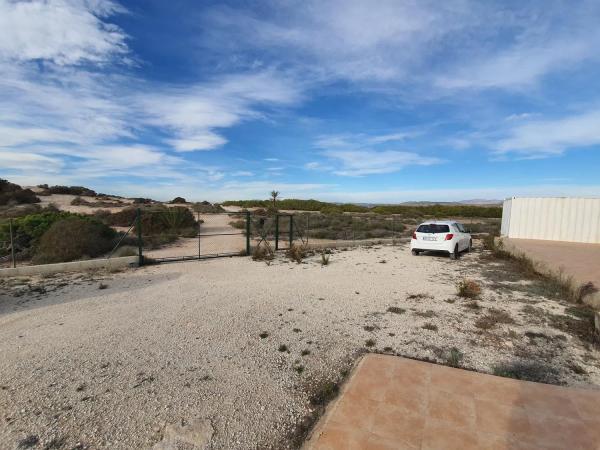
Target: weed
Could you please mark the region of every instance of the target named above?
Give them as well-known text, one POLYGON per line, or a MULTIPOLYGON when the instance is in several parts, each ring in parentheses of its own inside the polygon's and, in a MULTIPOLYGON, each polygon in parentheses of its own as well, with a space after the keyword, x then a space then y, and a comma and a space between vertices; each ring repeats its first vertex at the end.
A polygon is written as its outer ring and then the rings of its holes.
POLYGON ((301 329, 297 328, 293 328, 293 329, 292 331, 296 333, 302 332, 301 331, 301 329))
POLYGON ((474 298, 478 297, 481 293, 481 287, 476 281, 465 278, 458 283, 456 287, 457 287, 457 295, 464 298, 474 298))
POLYGON ((296 366, 295 365, 294 369, 298 374, 302 374, 303 373, 305 369, 304 366, 300 365, 296 366))
MULTIPOLYGON (((583 341, 599 346, 600 344, 600 335, 596 329, 594 323, 593 314, 589 314, 580 319, 567 315, 562 315, 548 314, 547 317, 551 326, 566 333, 579 337, 583 341)), ((582 315, 586 313, 580 312, 578 313, 582 315)))
POLYGON ((311 405, 316 406, 323 406, 335 397, 339 392, 339 384, 330 381, 326 381, 317 386, 312 394, 309 399, 311 405))
POLYGON ((450 298, 443 301, 447 302, 445 303, 453 304, 455 303, 455 299, 450 298))
POLYGON ((387 262, 384 258, 383 260, 380 260, 379 263, 384 264, 388 263, 387 262))
POLYGON ((407 299, 412 300, 417 300, 432 299, 434 298, 432 295, 423 293, 420 293, 416 294, 409 294, 407 297, 407 299))
POLYGON ((321 254, 321 265, 324 266, 328 265, 329 263, 330 255, 324 252, 322 253, 321 254))
POLYGON ((391 306, 387 308, 387 312, 393 313, 396 314, 402 314, 406 312, 406 310, 402 308, 394 306, 391 306))
POLYGON ((427 323, 422 326, 423 330, 424 329, 432 331, 438 331, 438 326, 432 323, 427 323))
POLYGON ((426 318, 430 318, 438 316, 436 315, 438 314, 434 311, 432 310, 429 310, 425 311, 418 311, 414 312, 415 315, 421 317, 426 318))
POLYGON ((281 352, 287 352, 288 350, 288 349, 287 345, 283 344, 282 344, 278 347, 278 351, 281 352))
POLYGON ((476 300, 465 303, 463 306, 465 307, 473 310, 477 310, 481 309, 481 307, 479 303, 476 300))
POLYGON ((103 290, 108 288, 110 286, 106 285, 108 284, 100 283, 98 287, 98 289, 103 290))
POLYGON ((365 342, 365 346, 368 347, 374 347, 376 345, 376 341, 373 339, 367 339, 365 342))
POLYGON ((393 351, 393 348, 388 346, 384 347, 383 350, 384 352, 388 352, 388 353, 393 351))
POLYGON ((481 317, 475 322, 475 327, 486 330, 493 328, 499 324, 511 324, 515 323, 514 319, 507 312, 497 309, 491 308, 485 316, 481 317))
POLYGON ((306 356, 311 354, 311 351, 309 349, 305 349, 301 351, 301 356, 306 356))
POLYGON ((286 256, 297 263, 300 264, 306 256, 306 247, 302 245, 294 244, 286 251, 286 256))
POLYGON ((31 448, 35 446, 39 443, 39 439, 38 436, 34 435, 30 435, 25 438, 19 441, 18 446, 18 448, 31 448))
POLYGON ((252 259, 256 261, 271 261, 274 257, 274 253, 272 249, 268 243, 260 244, 253 249, 252 255, 252 259))
POLYGON ((450 350, 448 357, 446 359, 446 364, 452 367, 460 367, 460 364, 464 356, 462 352, 459 351, 456 347, 452 347, 450 350))
POLYGON ((265 332, 260 333, 259 336, 262 339, 264 339, 268 337, 269 335, 269 333, 265 331, 265 332))
POLYGON ((378 329, 379 329, 379 327, 370 325, 365 325, 363 328, 365 331, 372 332, 378 329))
POLYGON ((511 361, 513 362, 502 363, 497 365, 492 368, 494 375, 522 380, 537 382, 545 382, 552 381, 557 375, 557 370, 553 367, 541 362, 533 361, 521 362, 523 361, 511 361))

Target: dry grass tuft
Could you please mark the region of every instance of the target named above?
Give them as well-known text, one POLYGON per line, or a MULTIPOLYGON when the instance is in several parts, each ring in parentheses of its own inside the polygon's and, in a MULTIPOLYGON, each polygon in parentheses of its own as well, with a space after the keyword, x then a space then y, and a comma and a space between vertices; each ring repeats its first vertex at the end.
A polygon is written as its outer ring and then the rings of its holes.
POLYGON ((432 331, 438 331, 438 326, 432 323, 427 323, 422 326, 423 330, 424 329, 432 331))
POLYGON ((252 254, 252 259, 256 261, 271 261, 274 257, 274 253, 270 245, 266 244, 260 244, 254 248, 252 254))
POLYGON ((286 256, 297 263, 302 263, 303 259, 305 258, 307 254, 306 247, 302 245, 294 244, 286 251, 286 256))
POLYGON ((466 279, 461 280, 457 285, 457 295, 464 298, 476 298, 481 294, 482 290, 480 286, 476 281, 464 278, 466 279))
POLYGON ((499 324, 514 324, 515 322, 513 318, 507 312, 497 309, 491 308, 486 315, 480 318, 475 322, 475 326, 481 329, 488 330, 494 327, 499 324))

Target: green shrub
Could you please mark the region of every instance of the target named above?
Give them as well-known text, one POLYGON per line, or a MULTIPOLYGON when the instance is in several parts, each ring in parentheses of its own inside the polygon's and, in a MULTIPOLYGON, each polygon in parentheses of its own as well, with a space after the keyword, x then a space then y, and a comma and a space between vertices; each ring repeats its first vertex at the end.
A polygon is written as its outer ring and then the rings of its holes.
POLYGON ((72 261, 88 257, 93 258, 101 255, 111 250, 116 233, 113 229, 97 221, 82 217, 73 216, 54 222, 50 227, 41 237, 33 259, 34 264, 43 264, 72 261))
POLYGON ((94 197, 97 195, 95 191, 82 186, 62 186, 58 185, 49 187, 45 185, 38 186, 44 188, 44 195, 57 194, 83 196, 89 196, 94 197))
MULTIPOLYGON (((43 212, 24 216, 13 220, 13 234, 15 249, 18 251, 35 246, 41 237, 51 226, 55 222, 75 215, 67 212, 51 211, 45 211, 43 212)), ((0 241, 6 241, 10 240, 10 230, 9 221, 6 220, 0 223, 0 241)))
POLYGON ((24 189, 20 186, 3 179, 0 179, 0 205, 20 204, 39 203, 40 199, 36 196, 34 192, 29 189, 24 189))

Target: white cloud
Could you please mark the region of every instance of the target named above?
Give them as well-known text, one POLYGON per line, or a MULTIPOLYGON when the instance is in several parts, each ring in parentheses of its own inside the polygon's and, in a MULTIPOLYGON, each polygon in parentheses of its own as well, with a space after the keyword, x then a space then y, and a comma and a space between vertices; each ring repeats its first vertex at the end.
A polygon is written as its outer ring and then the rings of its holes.
POLYGON ((216 131, 236 125, 243 121, 262 117, 264 108, 292 105, 301 100, 301 93, 296 82, 273 71, 265 71, 250 74, 226 76, 218 80, 181 88, 167 88, 155 94, 140 94, 135 98, 139 105, 139 114, 143 122, 155 126, 165 128, 174 134, 175 138, 168 141, 178 151, 212 150, 223 145, 228 141, 216 131))
POLYGON ((360 176, 376 174, 390 173, 398 171, 407 166, 414 165, 426 166, 436 164, 443 162, 441 159, 423 156, 415 153, 402 151, 342 150, 332 150, 324 152, 324 155, 341 163, 341 167, 334 170, 334 174, 345 176, 360 176))
POLYGON ((410 68, 420 64, 431 52, 434 45, 443 43, 443 37, 453 30, 464 26, 476 18, 480 8, 463 0, 450 1, 443 4, 433 1, 408 1, 380 0, 374 3, 358 0, 342 0, 326 1, 310 0, 301 2, 274 3, 271 14, 266 12, 260 16, 245 11, 222 8, 205 17, 206 25, 212 32, 212 41, 206 44, 220 48, 225 41, 229 47, 232 39, 226 40, 224 36, 238 36, 233 41, 239 45, 257 47, 264 51, 272 51, 285 60, 303 61, 304 69, 309 69, 313 77, 335 77, 360 81, 390 81, 410 75, 410 68))
POLYGON ((324 149, 354 149, 385 144, 390 142, 403 141, 416 136, 421 132, 412 130, 414 131, 397 132, 395 133, 376 135, 370 135, 362 133, 357 133, 335 134, 318 136, 314 144, 316 147, 324 149))
POLYGON ((241 170, 243 171, 236 171, 231 173, 231 176, 236 177, 250 177, 254 176, 254 172, 249 171, 245 171, 241 170))
POLYGON ((600 144, 600 109, 558 119, 530 121, 510 129, 507 137, 499 140, 496 145, 496 151, 501 154, 516 153, 531 157, 537 157, 561 154, 567 150, 573 148, 587 147, 600 144))
POLYGON ((0 149, 0 166, 5 170, 35 172, 49 174, 55 174, 59 172, 64 165, 60 158, 55 158, 35 153, 18 151, 9 151, 0 149))
POLYGON ((124 33, 117 26, 106 23, 101 19, 123 10, 116 4, 107 0, 84 1, 78 0, 16 1, 0 0, 0 58, 7 60, 24 61, 41 59, 61 65, 88 62, 100 63, 108 61, 116 55, 122 55, 127 52, 124 33))
POLYGON ((438 87, 449 89, 474 88, 478 89, 489 88, 518 88, 528 86, 536 83, 543 77, 549 73, 562 70, 572 70, 574 65, 582 62, 589 58, 598 56, 597 47, 600 42, 598 34, 592 35, 586 34, 578 37, 562 37, 551 42, 544 42, 539 45, 521 45, 515 48, 490 54, 481 60, 466 64, 462 61, 459 69, 452 73, 438 77, 435 82, 438 87))

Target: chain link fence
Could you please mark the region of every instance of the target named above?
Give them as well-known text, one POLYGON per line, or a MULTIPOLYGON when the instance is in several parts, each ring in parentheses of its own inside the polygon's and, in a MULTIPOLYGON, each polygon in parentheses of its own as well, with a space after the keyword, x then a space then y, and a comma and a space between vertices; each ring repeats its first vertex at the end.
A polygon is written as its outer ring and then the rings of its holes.
POLYGON ((271 251, 286 250, 295 245, 317 248, 348 246, 376 243, 394 244, 407 235, 406 218, 372 214, 354 215, 345 213, 335 214, 310 213, 306 212, 269 214, 249 211, 198 213, 185 206, 171 207, 130 209, 106 216, 74 217, 58 212, 36 218, 37 222, 31 219, 14 221, 10 219, 0 222, 0 267, 9 267, 86 259, 137 255, 140 264, 184 260, 195 260, 225 256, 250 255, 261 246, 271 251), (57 261, 39 256, 45 245, 45 252, 50 252, 57 261), (67 252, 67 248, 76 247, 76 252, 67 252), (63 224, 57 231, 55 221, 63 224), (54 240, 47 238, 54 231, 54 240), (43 222, 51 219, 55 222, 50 224, 43 222))

